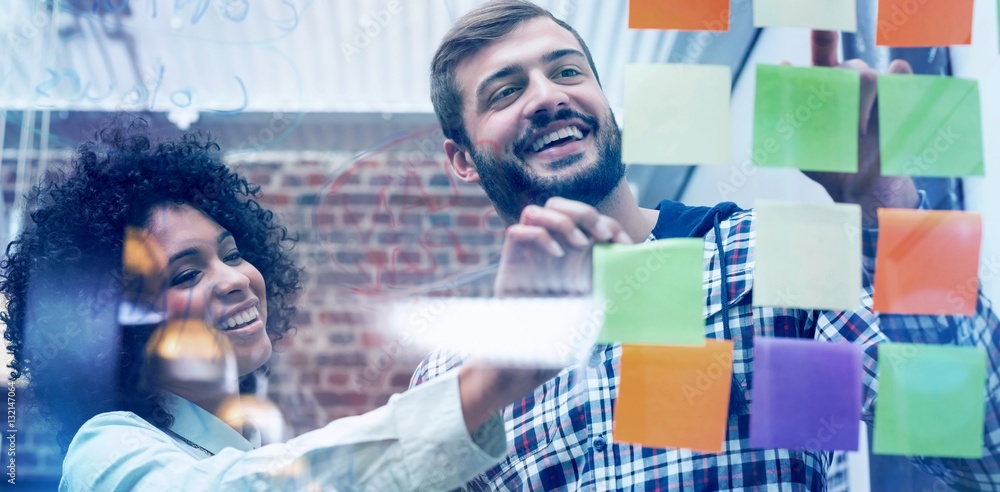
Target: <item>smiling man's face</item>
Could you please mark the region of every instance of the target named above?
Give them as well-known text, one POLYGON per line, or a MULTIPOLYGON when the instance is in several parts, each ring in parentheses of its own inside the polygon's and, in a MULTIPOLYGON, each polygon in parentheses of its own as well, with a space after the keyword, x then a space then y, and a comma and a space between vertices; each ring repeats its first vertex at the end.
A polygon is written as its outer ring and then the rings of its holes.
POLYGON ((468 180, 480 182, 501 215, 509 221, 516 220, 525 205, 544 203, 549 197, 560 196, 596 206, 612 192, 624 176, 620 147, 620 133, 607 101, 579 43, 571 33, 548 18, 540 17, 523 22, 507 36, 486 46, 456 67, 455 79, 463 97, 463 121, 474 148, 468 152, 475 169, 468 180))

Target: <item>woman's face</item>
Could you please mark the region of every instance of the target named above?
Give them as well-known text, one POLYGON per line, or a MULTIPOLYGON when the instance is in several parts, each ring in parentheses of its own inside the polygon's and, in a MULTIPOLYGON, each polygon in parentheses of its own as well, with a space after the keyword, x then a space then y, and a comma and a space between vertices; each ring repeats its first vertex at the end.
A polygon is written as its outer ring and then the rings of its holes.
POLYGON ((160 246, 168 261, 164 278, 167 321, 187 319, 203 321, 224 333, 231 344, 240 376, 249 374, 267 361, 273 348, 265 330, 267 311, 264 280, 260 272, 242 257, 233 236, 205 214, 189 205, 165 205, 154 208, 146 230, 160 246))

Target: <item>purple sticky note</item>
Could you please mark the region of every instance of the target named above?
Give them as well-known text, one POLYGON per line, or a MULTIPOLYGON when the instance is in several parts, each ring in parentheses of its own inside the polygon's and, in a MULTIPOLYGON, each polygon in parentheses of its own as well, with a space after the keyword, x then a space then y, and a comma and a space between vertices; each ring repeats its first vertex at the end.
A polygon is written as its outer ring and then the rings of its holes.
POLYGON ((793 339, 756 337, 755 342, 750 423, 750 446, 756 448, 776 448, 806 450, 857 450, 858 444, 862 389, 862 347, 852 344, 793 339))

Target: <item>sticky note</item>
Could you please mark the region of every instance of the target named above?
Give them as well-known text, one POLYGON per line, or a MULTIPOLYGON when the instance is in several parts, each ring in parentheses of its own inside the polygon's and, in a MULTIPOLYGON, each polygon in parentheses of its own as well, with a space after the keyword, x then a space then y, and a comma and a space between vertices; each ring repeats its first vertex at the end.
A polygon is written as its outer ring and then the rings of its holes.
POLYGON ((801 67, 758 65, 757 70, 754 116, 753 161, 758 166, 789 167, 813 171, 858 172, 858 152, 860 77, 857 71, 820 67, 801 67))
POLYGON ((884 208, 878 210, 879 234, 876 257, 873 298, 875 311, 900 314, 957 315, 973 315, 976 309, 978 285, 978 267, 982 234, 982 218, 978 213, 951 211, 928 211, 884 208))
POLYGON ((973 0, 879 0, 878 4, 876 45, 896 47, 932 47, 971 44, 973 19, 973 0))
POLYGON ((939 76, 921 75, 880 75, 878 81, 878 93, 881 158, 881 171, 883 175, 897 175, 944 177, 984 176, 984 156, 980 99, 978 81, 939 76))
POLYGON ((757 200, 755 209, 757 237, 753 305, 828 310, 854 310, 859 308, 862 285, 861 236, 861 208, 854 204, 821 204, 763 200, 757 200))
POLYGON ((628 27, 632 29, 664 29, 687 30, 728 31, 729 27, 730 7, 730 0, 629 0, 628 27))
POLYGON ((750 447, 770 449, 776 448, 818 451, 845 450, 852 451, 858 449, 859 426, 861 413, 862 376, 862 350, 860 346, 844 342, 839 343, 797 339, 756 337, 754 341, 754 360, 750 423, 750 447))
POLYGON ((598 343, 616 343, 687 345, 700 345, 704 343, 705 333, 703 310, 705 299, 703 287, 703 239, 689 239, 685 238, 654 241, 637 245, 601 245, 594 248, 593 255, 594 276, 593 280, 594 296, 605 305, 604 326, 598 338, 598 343))
POLYGON ((686 448, 703 452, 721 452, 725 435, 732 373, 733 342, 729 340, 706 340, 705 345, 700 347, 626 345, 622 347, 619 391, 614 410, 613 441, 660 448, 686 448))
POLYGON ((623 160, 631 164, 727 164, 731 161, 730 142, 730 112, 729 107, 731 80, 730 68, 723 66, 679 64, 643 64, 625 66, 624 124, 622 140, 623 160))
POLYGON ((755 0, 753 4, 754 10, 754 25, 758 27, 799 27, 823 30, 857 32, 856 0, 755 0))
POLYGON ((874 436, 874 452, 880 454, 929 456, 963 458, 982 458, 986 388, 986 353, 982 348, 894 343, 878 344, 878 368, 879 392, 875 407, 874 436))

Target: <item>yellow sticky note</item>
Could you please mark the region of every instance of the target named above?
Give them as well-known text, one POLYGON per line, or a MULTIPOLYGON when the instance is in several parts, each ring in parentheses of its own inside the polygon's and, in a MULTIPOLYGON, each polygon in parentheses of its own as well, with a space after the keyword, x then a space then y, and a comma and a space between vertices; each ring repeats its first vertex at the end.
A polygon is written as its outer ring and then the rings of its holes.
POLYGON ((758 27, 800 27, 812 29, 857 32, 857 25, 856 0, 754 0, 754 25, 758 27))
POLYGON ((755 207, 756 215, 755 225, 757 238, 755 254, 754 305, 827 310, 855 310, 859 308, 862 285, 861 234, 861 208, 855 204, 819 204, 764 200, 758 200, 755 207))
POLYGON ((721 66, 681 64, 637 64, 625 66, 624 126, 623 131, 623 161, 632 164, 727 164, 731 161, 730 142, 730 113, 731 73, 729 67, 721 66))

